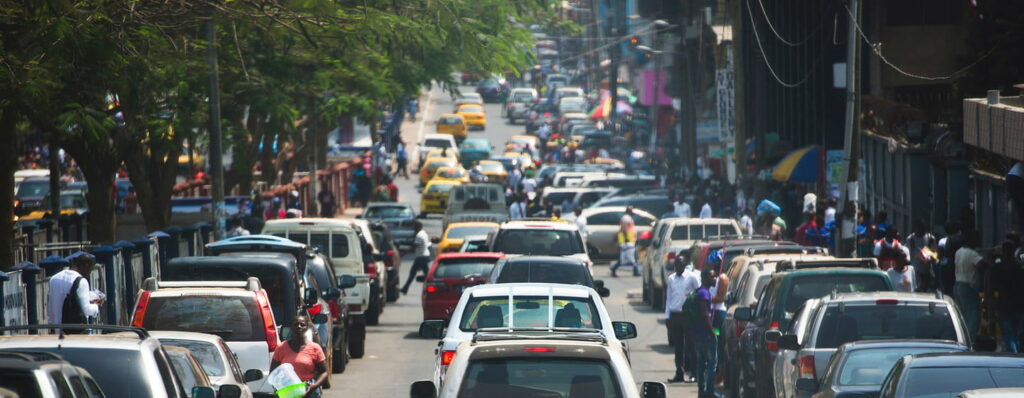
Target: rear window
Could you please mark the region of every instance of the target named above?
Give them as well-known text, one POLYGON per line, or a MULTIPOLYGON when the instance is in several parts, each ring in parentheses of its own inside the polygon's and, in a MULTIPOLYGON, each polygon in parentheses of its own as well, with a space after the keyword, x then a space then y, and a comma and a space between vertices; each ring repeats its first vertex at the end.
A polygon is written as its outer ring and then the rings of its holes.
MULTIPOLYGON (((550 325, 554 327, 580 328, 601 329, 601 324, 597 309, 589 297, 582 298, 574 297, 553 297, 550 302, 548 297, 519 296, 513 298, 512 326, 522 328, 536 327, 545 328, 550 325), (549 314, 552 318, 549 323, 549 314)), ((467 303, 460 322, 460 329, 464 331, 474 331, 479 328, 509 327, 509 298, 505 297, 472 297, 467 303)))
MULTIPOLYGON (((293 280, 283 282, 280 268, 254 267, 235 268, 219 267, 204 267, 200 269, 190 269, 186 267, 179 267, 169 275, 165 275, 167 280, 188 281, 245 281, 249 276, 259 278, 262 287, 267 293, 275 318, 279 322, 286 322, 294 316, 294 309, 289 313, 286 308, 288 295, 284 283, 297 283, 293 280)), ((231 298, 227 296, 215 296, 218 297, 231 298)), ((171 330, 158 328, 155 330, 171 330)), ((195 297, 209 297, 207 296, 191 296, 195 297)))
POLYGON ((855 350, 848 355, 843 364, 836 384, 844 386, 874 386, 881 385, 894 364, 905 355, 910 355, 940 352, 955 352, 954 350, 929 347, 896 347, 892 348, 879 348, 855 350))
POLYGON ((672 229, 671 240, 698 240, 713 236, 736 234, 732 225, 710 224, 702 224, 700 225, 680 225, 672 229))
POLYGON ((973 367, 943 367, 939 368, 911 368, 901 384, 907 386, 903 397, 912 398, 945 398, 954 396, 966 390, 996 388, 1024 387, 1024 368, 995 368, 973 367))
POLYGON ((42 396, 38 382, 33 373, 24 370, 6 369, 0 369, 0 387, 10 390, 15 393, 15 396, 26 397, 35 397, 42 396))
POLYGON ((873 305, 846 305, 842 312, 839 306, 829 306, 821 321, 816 341, 817 348, 836 348, 842 344, 856 340, 905 339, 934 339, 958 341, 953 319, 946 306, 936 306, 933 312, 927 304, 897 305, 873 305))
POLYGON ((462 239, 468 236, 479 235, 486 235, 497 229, 497 226, 464 226, 460 227, 450 227, 445 238, 452 239, 462 239))
POLYGON ((882 275, 848 274, 823 274, 819 275, 794 276, 790 282, 788 295, 784 295, 785 299, 785 312, 792 314, 808 299, 817 298, 828 295, 835 290, 837 293, 858 292, 887 291, 892 290, 886 282, 888 276, 882 275))
POLYGON ((456 185, 452 184, 433 184, 428 187, 427 192, 432 193, 448 193, 456 185))
POLYGON ((482 141, 467 140, 463 142, 462 147, 464 149, 489 149, 489 143, 482 141))
POLYGON ((20 182, 16 197, 41 196, 45 196, 49 191, 49 181, 29 181, 27 180, 20 182))
POLYGON ((473 398, 478 397, 484 398, 514 396, 519 397, 568 397, 585 396, 589 398, 617 398, 622 397, 617 377, 606 361, 567 358, 498 358, 472 361, 466 371, 466 376, 457 396, 473 398))
MULTIPOLYGON (((90 373, 100 386, 107 397, 147 397, 152 395, 148 385, 161 379, 154 380, 147 376, 145 364, 138 350, 106 348, 64 347, 34 347, 33 350, 45 351, 59 354, 67 361, 72 364, 83 368, 90 373)), ((168 386, 167 390, 173 391, 172 386, 168 386)), ((6 380, 6 377, 0 377, 0 380, 6 380)), ((21 395, 25 396, 38 396, 36 395, 21 395)))
POLYGON ((497 260, 498 259, 466 258, 461 258, 457 259, 446 259, 439 262, 434 274, 434 278, 467 278, 472 276, 483 277, 489 275, 497 260))
POLYGON ((273 233, 274 236, 286 238, 296 242, 305 244, 311 248, 317 248, 319 252, 328 255, 328 257, 337 258, 347 257, 349 253, 348 236, 344 234, 331 234, 320 232, 291 231, 287 233, 273 233))
POLYGON ((425 139, 423 146, 427 147, 440 148, 449 148, 453 147, 452 143, 448 140, 438 139, 425 139))
MULTIPOLYGON (((439 119, 438 124, 451 125, 458 124, 462 124, 463 122, 464 121, 460 118, 454 117, 444 117, 439 119)), ((429 140, 427 146, 434 146, 429 144, 429 140)))
POLYGON ((368 218, 408 218, 413 216, 412 210, 410 208, 402 206, 390 206, 386 207, 380 206, 376 206, 367 209, 365 217, 368 218))
POLYGON ((510 229, 499 232, 494 251, 509 254, 536 255, 563 256, 584 253, 583 245, 575 231, 561 230, 527 229, 510 229))
POLYGON ((254 296, 155 296, 150 298, 143 321, 143 328, 151 330, 183 331, 216 334, 227 341, 265 341, 262 317, 254 296))
POLYGON ((225 363, 223 363, 219 348, 214 344, 203 341, 162 338, 160 341, 163 345, 169 345, 188 349, 193 356, 200 364, 203 368, 204 372, 209 376, 217 377, 226 375, 225 363))
POLYGON ((501 273, 497 279, 496 283, 514 283, 527 282, 548 283, 571 284, 589 286, 593 285, 589 277, 589 271, 582 265, 557 264, 529 261, 509 262, 501 269, 501 273))

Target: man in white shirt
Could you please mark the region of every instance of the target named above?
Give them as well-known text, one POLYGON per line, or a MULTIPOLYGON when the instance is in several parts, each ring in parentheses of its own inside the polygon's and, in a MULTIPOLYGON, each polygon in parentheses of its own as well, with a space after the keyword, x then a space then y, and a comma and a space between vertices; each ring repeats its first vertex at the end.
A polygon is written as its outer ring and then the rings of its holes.
POLYGON ((980 277, 985 266, 985 259, 976 249, 978 242, 977 232, 968 230, 963 233, 963 246, 954 254, 955 280, 953 293, 964 319, 970 336, 975 336, 980 325, 981 314, 980 291, 980 277))
POLYGON ((826 207, 824 214, 824 225, 827 226, 834 223, 835 221, 837 210, 835 207, 834 199, 830 198, 827 198, 824 203, 826 207))
POLYGON ((582 208, 577 205, 574 209, 575 219, 575 223, 579 231, 581 237, 585 242, 587 238, 587 231, 586 229, 587 225, 587 221, 586 217, 582 215, 582 208))
POLYGON ((415 257, 405 284, 401 290, 403 294, 407 294, 409 287, 419 272, 421 271, 426 275, 429 271, 431 259, 430 249, 432 244, 430 238, 420 221, 414 221, 414 228, 416 234, 414 240, 414 248, 413 253, 415 257))
POLYGON ((509 218, 512 220, 516 220, 526 218, 528 210, 526 200, 526 195, 522 193, 513 193, 513 203, 509 207, 509 218))
POLYGON ((705 201, 704 205, 702 207, 700 212, 699 217, 703 219, 712 217, 712 211, 711 207, 709 203, 705 201))
POLYGON ((681 382, 693 379, 694 367, 694 355, 688 353, 684 342, 687 331, 687 325, 683 322, 682 309, 688 296, 699 288, 701 283, 698 274, 689 267, 688 255, 687 251, 681 251, 675 260, 673 273, 667 277, 665 288, 665 306, 666 326, 669 330, 670 339, 674 348, 675 360, 675 376, 668 382, 681 382), (685 373, 686 369, 690 370, 691 376, 687 377, 685 373))
POLYGON ((683 196, 679 195, 673 205, 675 213, 677 217, 686 218, 691 218, 691 208, 689 204, 685 202, 683 196))
POLYGON ((752 236, 754 233, 754 228, 751 215, 752 210, 748 209, 744 209, 743 213, 739 220, 740 227, 743 233, 748 236, 752 236))
MULTIPOLYGON (((78 251, 67 258, 70 263, 69 267, 57 273, 50 278, 48 297, 48 321, 52 324, 72 323, 76 324, 86 323, 89 317, 96 317, 99 313, 99 305, 104 299, 91 291, 88 278, 95 266, 95 260, 93 256, 87 253, 78 251), (74 313, 64 314, 65 308, 71 310, 75 304, 79 310, 74 313)), ((71 330, 65 330, 65 334, 75 332, 71 330)))

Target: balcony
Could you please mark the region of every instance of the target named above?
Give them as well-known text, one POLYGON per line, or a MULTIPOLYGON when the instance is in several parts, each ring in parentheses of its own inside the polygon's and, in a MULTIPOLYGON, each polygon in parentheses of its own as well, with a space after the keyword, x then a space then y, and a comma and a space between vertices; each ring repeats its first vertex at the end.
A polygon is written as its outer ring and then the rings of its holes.
POLYGON ((995 94, 987 98, 969 98, 963 100, 963 140, 965 144, 986 150, 1019 161, 1024 161, 1024 100, 1021 96, 1001 97, 995 94))

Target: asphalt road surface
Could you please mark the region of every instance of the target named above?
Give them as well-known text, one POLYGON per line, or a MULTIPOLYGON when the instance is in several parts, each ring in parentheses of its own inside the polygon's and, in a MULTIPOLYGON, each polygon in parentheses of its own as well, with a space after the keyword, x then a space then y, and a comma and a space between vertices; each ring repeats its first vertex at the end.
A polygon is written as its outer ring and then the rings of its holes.
MULTIPOLYGON (((408 295, 386 306, 378 326, 368 326, 366 354, 362 359, 353 359, 345 373, 333 376, 333 388, 324 391, 326 397, 408 397, 411 382, 430 379, 433 371, 434 350, 438 340, 420 338, 417 334, 422 317, 420 293, 422 285, 415 281, 408 295)), ((620 278, 612 278, 606 263, 597 263, 595 271, 595 279, 604 279, 612 294, 604 301, 613 320, 631 321, 637 325, 639 338, 629 341, 634 377, 638 383, 645 381, 664 381, 673 376, 673 360, 672 349, 667 343, 663 314, 653 310, 640 299, 641 279, 630 275, 629 270, 619 271, 620 278)), ((405 122, 402 129, 403 139, 409 146, 410 163, 414 163, 418 153, 414 143, 418 143, 423 134, 433 133, 436 116, 453 111, 453 102, 449 94, 436 87, 421 102, 418 120, 405 122)), ((500 155, 508 138, 526 131, 523 125, 510 125, 501 115, 501 104, 486 104, 487 128, 482 131, 470 131, 470 138, 487 138, 495 148, 493 155, 500 155)), ((418 209, 420 198, 415 186, 418 180, 414 174, 410 179, 398 179, 400 199, 418 209)), ((696 397, 696 384, 669 384, 669 397, 696 397)), ((441 235, 439 216, 433 216, 423 222, 427 231, 433 237, 441 235)), ((403 259, 401 281, 404 282, 413 257, 407 254, 403 259)), ((462 87, 463 91, 472 91, 473 87, 462 87)))

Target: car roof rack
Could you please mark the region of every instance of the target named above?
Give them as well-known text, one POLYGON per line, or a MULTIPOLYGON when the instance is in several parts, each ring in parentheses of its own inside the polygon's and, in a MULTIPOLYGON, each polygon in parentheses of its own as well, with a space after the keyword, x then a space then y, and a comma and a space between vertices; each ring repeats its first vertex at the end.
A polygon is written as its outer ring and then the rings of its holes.
MULTIPOLYGON (((90 324, 39 324, 37 325, 21 325, 0 327, 0 336, 5 332, 11 331, 34 330, 43 330, 48 329, 53 330, 74 329, 79 330, 84 329, 96 331, 111 332, 133 332, 141 339, 146 339, 150 337, 147 331, 142 328, 125 326, 90 324)), ((62 340, 65 336, 62 331, 59 336, 62 340)))
POLYGON ((709 241, 714 240, 770 240, 770 237, 763 235, 756 235, 734 234, 726 234, 722 235, 711 235, 703 239, 709 241))
POLYGON ((261 283, 257 277, 250 276, 244 281, 161 281, 154 277, 147 278, 143 282, 142 289, 146 291, 156 291, 160 289, 175 288, 242 288, 248 291, 257 291, 262 289, 261 283))
POLYGON ((607 339, 599 329, 585 328, 576 328, 554 327, 550 328, 542 327, 498 327, 496 328, 479 328, 473 335, 472 342, 489 341, 518 340, 535 340, 539 339, 558 340, 584 341, 597 342, 607 344, 607 339))
POLYGON ((840 258, 835 259, 809 260, 798 259, 792 260, 784 260, 777 263, 776 272, 785 272, 812 269, 836 267, 851 268, 878 269, 877 259, 871 258, 852 258, 848 259, 840 258))

